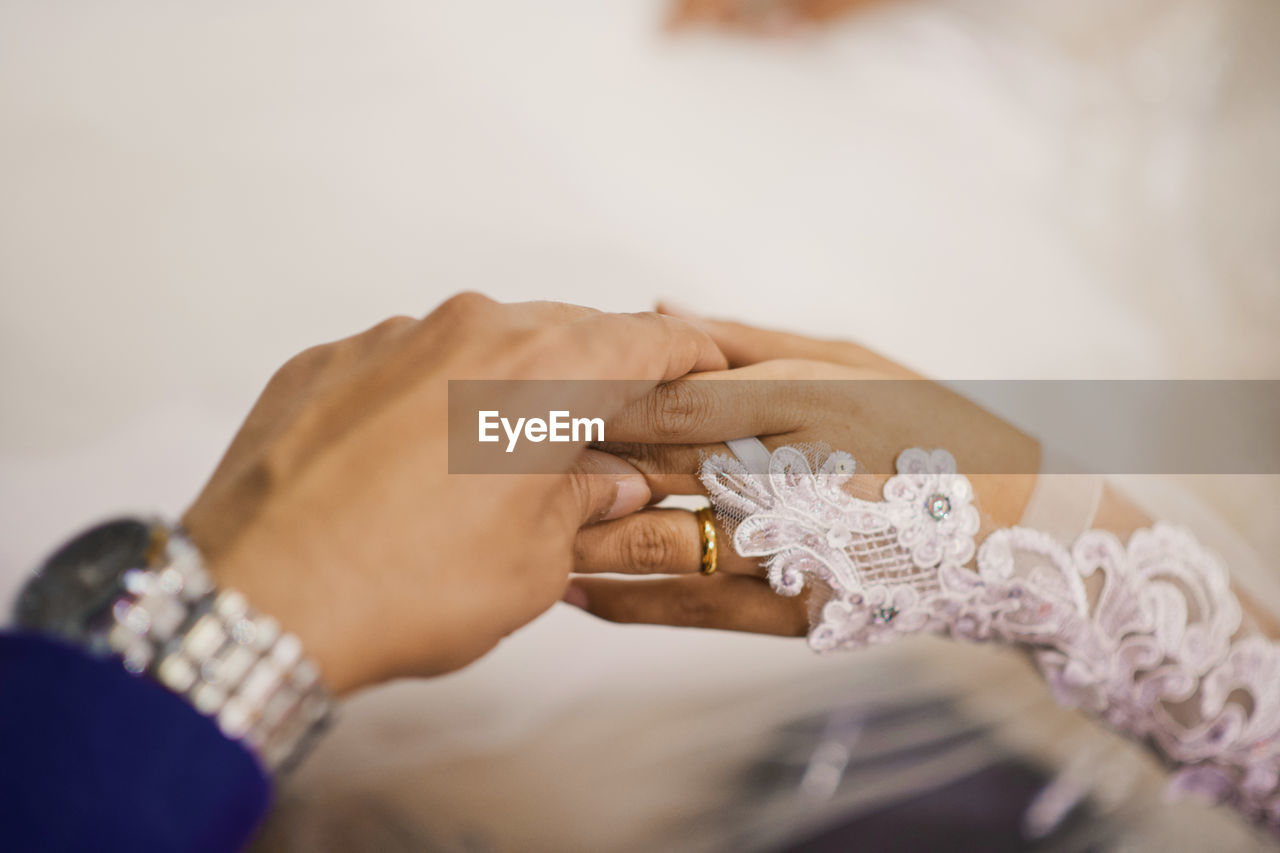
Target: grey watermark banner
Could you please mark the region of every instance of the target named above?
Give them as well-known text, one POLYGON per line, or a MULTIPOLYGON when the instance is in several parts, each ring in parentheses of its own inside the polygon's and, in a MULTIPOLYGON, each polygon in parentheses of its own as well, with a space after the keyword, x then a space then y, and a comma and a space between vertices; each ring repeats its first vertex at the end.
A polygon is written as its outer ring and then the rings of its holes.
POLYGON ((950 450, 964 474, 1088 473, 1093 474, 1280 474, 1280 380, 968 380, 937 383, 924 380, 684 380, 657 386, 637 381, 569 380, 452 380, 449 384, 449 469, 451 473, 556 473, 586 445, 643 460, 654 473, 690 473, 691 461, 718 451, 722 440, 758 435, 770 447, 786 443, 822 444, 851 452, 869 474, 891 474, 897 451, 913 446, 950 450), (1024 435, 1036 439, 1043 452, 1027 453, 1024 435))

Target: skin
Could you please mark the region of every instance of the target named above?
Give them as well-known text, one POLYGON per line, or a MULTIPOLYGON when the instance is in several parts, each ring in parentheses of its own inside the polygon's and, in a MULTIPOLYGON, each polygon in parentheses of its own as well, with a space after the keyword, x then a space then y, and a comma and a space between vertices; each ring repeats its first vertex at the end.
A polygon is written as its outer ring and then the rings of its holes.
POLYGON ((347 339, 305 350, 282 367, 269 382, 214 474, 182 520, 219 584, 233 587, 299 637, 337 694, 399 676, 440 674, 467 665, 562 598, 568 580, 575 532, 586 522, 617 517, 643 506, 651 497, 642 475, 620 459, 573 444, 556 445, 558 474, 469 476, 448 474, 448 379, 630 379, 644 382, 583 384, 583 406, 607 415, 620 411, 648 388, 694 371, 723 369, 727 363, 707 334, 681 319, 655 314, 619 315, 553 303, 499 304, 475 293, 453 297, 421 320, 399 316, 347 339))
MULTIPOLYGON (((706 494, 696 474, 705 456, 728 452, 723 440, 756 434, 771 451, 780 445, 813 442, 848 451, 877 474, 860 475, 862 490, 878 493, 899 450, 912 446, 937 447, 942 434, 961 471, 1038 471, 1039 443, 990 413, 930 381, 914 384, 899 406, 885 406, 883 397, 862 401, 870 387, 863 382, 833 383, 819 396, 793 381, 734 383, 738 379, 920 379, 916 374, 854 343, 815 339, 704 318, 666 306, 660 309, 683 317, 706 331, 729 359, 731 370, 703 374, 662 386, 611 421, 606 434, 622 441, 607 448, 646 473, 653 496, 706 494)), ((802 637, 809 628, 806 596, 778 597, 767 584, 763 562, 736 554, 719 528, 719 571, 709 578, 699 575, 700 535, 691 511, 651 508, 625 518, 583 528, 574 546, 576 577, 565 599, 603 619, 616 622, 724 629, 802 637), (623 579, 590 577, 604 572, 664 576, 623 579)), ((1017 524, 1034 488, 1034 473, 970 475, 980 509, 991 528, 1017 524)), ((1138 508, 1109 487, 1105 489, 1094 524, 1124 536, 1151 521, 1138 508)))
POLYGON ((669 17, 669 25, 674 28, 698 25, 709 25, 766 35, 787 33, 802 25, 825 23, 860 8, 875 5, 879 0, 755 0, 680 0, 674 4, 669 17))
MULTIPOLYGON (((763 579, 763 567, 722 544, 717 574, 698 576, 700 541, 692 512, 642 507, 667 495, 701 493, 695 473, 704 453, 723 450, 723 438, 760 434, 768 445, 818 440, 886 465, 912 438, 919 412, 859 410, 856 400, 786 396, 784 382, 774 399, 760 399, 759 384, 725 381, 743 377, 912 378, 911 372, 852 343, 823 341, 684 315, 615 315, 554 303, 499 304, 472 293, 452 298, 421 320, 395 317, 351 338, 307 349, 274 375, 184 521, 219 584, 239 589, 257 607, 297 634, 337 694, 399 676, 434 676, 466 666, 562 598, 607 620, 802 635, 808 627, 805 599, 777 596, 763 579), (609 416, 616 456, 572 444, 549 447, 559 474, 449 475, 447 386, 449 379, 628 379, 617 384, 583 383, 581 406, 609 416), (589 577, 602 571, 661 576, 623 580, 589 577), (583 574, 566 588, 571 571, 583 574)), ((1004 454, 1034 471, 1036 442, 966 401, 941 393, 920 397, 929 417, 973 439, 950 447, 964 470, 1004 454)), ((982 510, 998 525, 1016 523, 1032 487, 1031 475, 972 476, 982 510)), ((1097 523, 1122 535, 1150 520, 1114 492, 1105 493, 1097 523)))

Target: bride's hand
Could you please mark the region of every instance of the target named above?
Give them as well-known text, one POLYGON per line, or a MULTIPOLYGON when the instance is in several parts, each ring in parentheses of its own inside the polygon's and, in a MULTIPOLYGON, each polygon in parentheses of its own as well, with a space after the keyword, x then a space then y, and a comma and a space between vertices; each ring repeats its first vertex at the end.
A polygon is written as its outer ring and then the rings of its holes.
MULTIPOLYGON (((984 516, 997 527, 1016 524, 1029 497, 1040 459, 1037 441, 953 392, 853 343, 823 341, 677 313, 707 332, 729 359, 731 369, 690 377, 659 387, 608 424, 609 449, 645 473, 655 500, 670 495, 706 494, 697 474, 704 459, 728 451, 723 441, 758 435, 770 451, 782 445, 819 444, 851 453, 860 465, 858 491, 877 495, 901 451, 910 447, 945 448, 955 456, 960 472, 968 473, 984 516)), ((707 577, 699 575, 701 539, 694 514, 681 509, 653 509, 581 530, 575 546, 575 572, 671 576, 640 579, 576 578, 565 600, 610 621, 727 629, 801 636, 808 626, 806 596, 782 597, 769 588, 761 562, 737 555, 721 529, 717 574, 707 577)))

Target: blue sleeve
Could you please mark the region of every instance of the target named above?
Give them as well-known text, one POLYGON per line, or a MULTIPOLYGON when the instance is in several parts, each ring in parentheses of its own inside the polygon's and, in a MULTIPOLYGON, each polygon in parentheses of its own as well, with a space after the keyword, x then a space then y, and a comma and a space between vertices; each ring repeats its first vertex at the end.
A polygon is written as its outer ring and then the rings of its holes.
POLYGON ((157 684, 128 674, 119 662, 97 659, 60 643, 35 636, 0 634, 0 847, 24 851, 229 851, 244 848, 268 808, 271 796, 271 781, 248 749, 222 735, 215 723, 157 684))

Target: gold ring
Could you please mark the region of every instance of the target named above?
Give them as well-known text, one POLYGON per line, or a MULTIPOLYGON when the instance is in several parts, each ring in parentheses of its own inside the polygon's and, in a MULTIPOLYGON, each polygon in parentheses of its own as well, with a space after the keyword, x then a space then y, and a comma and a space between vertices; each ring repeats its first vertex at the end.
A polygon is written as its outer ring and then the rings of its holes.
POLYGON ((718 550, 717 545, 717 535, 714 523, 714 511, 709 507, 702 507, 695 512, 695 517, 699 525, 701 544, 701 556, 700 573, 705 576, 713 575, 717 569, 718 550))

